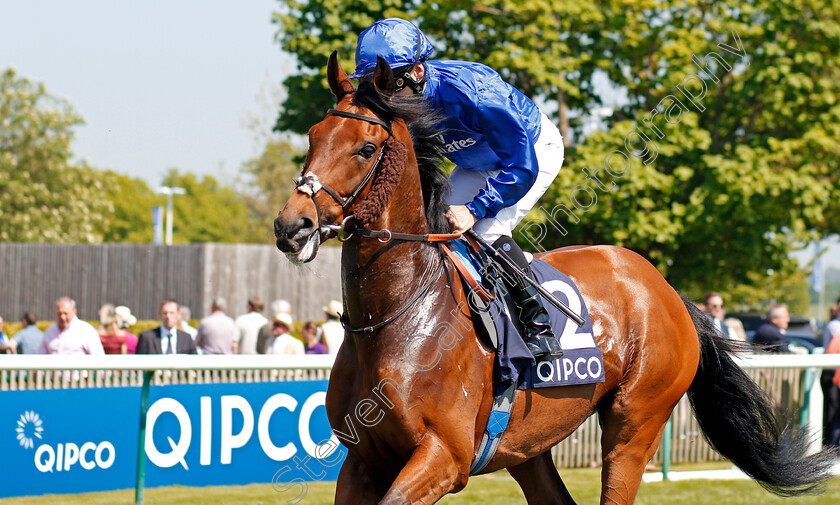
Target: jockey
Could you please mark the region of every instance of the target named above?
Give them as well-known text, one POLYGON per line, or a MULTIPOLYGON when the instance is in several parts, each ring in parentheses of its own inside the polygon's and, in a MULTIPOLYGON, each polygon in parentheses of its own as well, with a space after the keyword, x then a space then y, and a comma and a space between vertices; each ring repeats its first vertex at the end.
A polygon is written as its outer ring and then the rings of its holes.
MULTIPOLYGON (((446 199, 450 205, 447 215, 454 232, 462 233, 472 228, 497 250, 505 254, 530 277, 534 278, 525 255, 511 236, 513 230, 546 191, 560 170, 564 154, 563 138, 556 127, 529 98, 503 80, 499 74, 487 66, 472 62, 428 59, 433 53, 432 43, 414 24, 403 19, 389 18, 375 23, 359 35, 356 53, 356 69, 351 78, 362 79, 371 77, 379 56, 383 57, 393 69, 397 94, 422 94, 433 109, 440 109, 446 118, 440 124, 448 158, 457 165, 449 178, 453 188, 446 199)), ((563 352, 550 327, 548 314, 536 289, 518 278, 512 271, 503 276, 520 312, 519 316, 524 328, 524 342, 537 360, 548 360, 561 356, 563 352)))

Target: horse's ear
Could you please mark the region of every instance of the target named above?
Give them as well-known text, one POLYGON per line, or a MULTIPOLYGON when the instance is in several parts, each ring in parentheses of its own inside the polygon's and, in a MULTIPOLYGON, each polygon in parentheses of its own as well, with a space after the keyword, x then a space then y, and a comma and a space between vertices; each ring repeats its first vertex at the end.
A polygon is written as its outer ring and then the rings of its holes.
POLYGON ((379 56, 377 58, 377 65, 373 77, 374 86, 382 93, 388 96, 393 95, 395 86, 393 73, 386 60, 379 56))
POLYGON ((333 51, 329 58, 327 70, 327 76, 329 85, 332 92, 336 97, 339 102, 345 95, 354 91, 354 88, 352 84, 338 62, 337 51, 333 51))

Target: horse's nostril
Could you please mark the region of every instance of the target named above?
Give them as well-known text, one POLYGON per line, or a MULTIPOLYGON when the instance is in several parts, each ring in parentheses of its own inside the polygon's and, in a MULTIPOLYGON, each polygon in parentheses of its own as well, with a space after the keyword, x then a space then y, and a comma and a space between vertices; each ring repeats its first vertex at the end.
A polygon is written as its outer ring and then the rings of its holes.
POLYGON ((307 217, 301 217, 298 222, 299 222, 300 226, 300 230, 309 232, 307 231, 313 230, 314 226, 314 221, 307 217))
POLYGON ((314 226, 314 221, 307 217, 299 217, 291 226, 286 229, 286 238, 291 241, 303 242, 315 231, 314 226))

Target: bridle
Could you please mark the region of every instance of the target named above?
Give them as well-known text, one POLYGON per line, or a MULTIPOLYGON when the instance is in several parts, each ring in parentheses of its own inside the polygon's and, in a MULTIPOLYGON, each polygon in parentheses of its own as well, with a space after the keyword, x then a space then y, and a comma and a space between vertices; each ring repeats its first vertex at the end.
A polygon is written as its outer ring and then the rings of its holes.
POLYGON ((376 158, 365 177, 352 193, 347 198, 343 197, 336 191, 320 181, 316 174, 303 175, 294 179, 296 189, 308 195, 312 200, 316 210, 319 234, 324 229, 335 232, 339 241, 344 242, 355 236, 362 238, 374 238, 385 244, 392 240, 430 242, 443 242, 460 238, 461 234, 412 234, 393 232, 387 229, 381 230, 375 230, 357 229, 347 230, 347 226, 354 216, 347 213, 350 207, 373 178, 382 160, 388 142, 393 136, 392 125, 378 118, 336 109, 329 109, 326 115, 335 115, 363 121, 383 127, 388 133, 388 137, 379 148, 376 158), (323 190, 341 206, 344 217, 340 225, 329 224, 321 226, 321 211, 315 196, 319 190, 323 190))
POLYGON ((349 239, 354 233, 344 234, 345 228, 352 216, 348 211, 350 207, 374 176, 382 160, 387 143, 393 136, 392 125, 378 118, 336 109, 329 109, 326 115, 335 115, 365 121, 383 127, 388 133, 388 137, 379 148, 374 162, 363 180, 347 198, 343 197, 336 191, 320 181, 316 174, 307 174, 294 179, 296 189, 310 196, 316 209, 319 228, 317 232, 321 233, 323 228, 336 232, 338 239, 343 242, 349 239), (340 225, 331 225, 321 226, 321 211, 314 194, 322 189, 341 206, 344 219, 340 225))
MULTIPOLYGON (((378 118, 336 109, 329 109, 326 115, 335 115, 363 121, 383 127, 388 133, 388 137, 381 145, 375 160, 364 179, 348 197, 342 197, 338 192, 321 182, 315 174, 307 174, 295 179, 295 189, 307 194, 311 198, 316 209, 318 224, 318 233, 321 234, 323 229, 335 232, 339 241, 345 242, 355 235, 361 238, 375 238, 384 244, 394 240, 434 243, 457 239, 462 234, 412 234, 393 232, 386 230, 346 229, 353 215, 348 213, 349 208, 373 178, 382 160, 387 143, 393 136, 392 125, 378 118), (340 225, 321 225, 321 210, 314 195, 322 189, 342 207, 344 218, 340 225)), ((370 333, 391 323, 403 314, 422 296, 427 292, 443 270, 445 262, 441 261, 436 272, 412 298, 411 300, 390 317, 374 325, 358 328, 352 328, 345 310, 339 319, 347 332, 370 333)))

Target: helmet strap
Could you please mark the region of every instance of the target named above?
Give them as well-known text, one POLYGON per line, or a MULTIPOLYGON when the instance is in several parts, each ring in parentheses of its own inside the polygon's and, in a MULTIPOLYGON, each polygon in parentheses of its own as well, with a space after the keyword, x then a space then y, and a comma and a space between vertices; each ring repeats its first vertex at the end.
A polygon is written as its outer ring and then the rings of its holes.
POLYGON ((422 33, 419 28, 415 27, 417 35, 416 53, 414 63, 404 67, 400 75, 395 75, 395 93, 400 91, 407 86, 416 94, 422 94, 427 75, 426 69, 424 64, 423 77, 418 81, 413 79, 410 75, 418 64, 422 65, 421 59, 422 33))
POLYGON ((395 76, 395 92, 398 92, 406 87, 410 87, 415 94, 422 94, 424 85, 426 82, 427 74, 424 67, 423 77, 419 81, 412 78, 411 75, 415 65, 409 65, 406 70, 399 75, 395 76))

